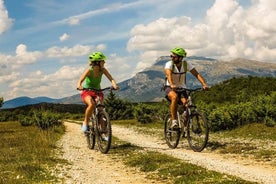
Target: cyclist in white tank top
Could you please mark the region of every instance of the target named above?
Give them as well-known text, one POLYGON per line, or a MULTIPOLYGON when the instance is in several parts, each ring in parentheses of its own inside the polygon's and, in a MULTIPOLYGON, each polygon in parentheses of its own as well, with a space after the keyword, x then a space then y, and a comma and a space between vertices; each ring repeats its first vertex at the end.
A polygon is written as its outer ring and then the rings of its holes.
MULTIPOLYGON (((177 93, 173 90, 180 87, 184 88, 185 86, 186 88, 186 72, 188 71, 192 73, 198 80, 201 84, 204 90, 208 90, 208 86, 204 79, 198 72, 193 65, 183 59, 186 57, 186 52, 183 48, 177 47, 171 50, 171 61, 167 62, 165 65, 166 82, 165 87, 166 96, 171 102, 170 108, 172 119, 172 128, 174 128, 178 127, 177 117, 176 113, 177 103, 177 98, 178 100, 177 93)), ((184 105, 186 105, 187 100, 187 96, 182 96, 181 100, 184 105)))

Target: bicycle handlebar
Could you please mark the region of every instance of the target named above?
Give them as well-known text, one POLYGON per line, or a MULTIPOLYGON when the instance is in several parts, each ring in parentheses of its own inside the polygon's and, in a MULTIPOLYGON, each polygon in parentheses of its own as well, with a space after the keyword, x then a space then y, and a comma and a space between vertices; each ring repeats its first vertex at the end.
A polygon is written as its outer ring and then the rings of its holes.
POLYGON ((201 88, 197 88, 193 89, 187 88, 176 88, 175 91, 178 92, 182 92, 187 91, 191 93, 192 92, 198 91, 202 91, 205 89, 201 88))
POLYGON ((83 89, 77 88, 77 90, 91 90, 95 91, 100 92, 107 90, 119 90, 117 89, 116 89, 111 86, 112 87, 107 87, 102 89, 88 88, 81 88, 83 89))

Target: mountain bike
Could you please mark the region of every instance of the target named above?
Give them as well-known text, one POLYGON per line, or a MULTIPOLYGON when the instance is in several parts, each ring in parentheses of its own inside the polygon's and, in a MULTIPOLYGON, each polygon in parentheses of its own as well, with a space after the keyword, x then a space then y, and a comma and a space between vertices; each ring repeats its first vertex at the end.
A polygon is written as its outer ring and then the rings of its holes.
POLYGON ((180 138, 185 138, 187 137, 189 145, 192 150, 196 152, 200 152, 206 147, 208 140, 209 134, 209 130, 207 122, 205 117, 202 113, 197 110, 197 105, 193 104, 191 94, 197 91, 203 90, 202 88, 192 89, 182 88, 178 88, 175 90, 180 98, 181 94, 186 93, 188 97, 187 101, 188 105, 184 106, 179 97, 178 97, 177 118, 179 126, 178 128, 171 128, 172 124, 171 114, 170 113, 166 115, 165 120, 164 129, 165 139, 168 146, 173 149, 177 147, 179 142, 180 138))
POLYGON ((108 113, 107 113, 105 109, 105 105, 103 103, 100 99, 100 93, 106 90, 114 90, 114 88, 112 87, 108 87, 103 89, 83 88, 82 90, 92 90, 97 93, 97 96, 95 100, 96 102, 96 107, 90 118, 87 131, 85 133, 87 141, 88 146, 90 149, 94 149, 96 141, 99 149, 102 153, 107 154, 111 146, 112 136, 112 128, 108 113))

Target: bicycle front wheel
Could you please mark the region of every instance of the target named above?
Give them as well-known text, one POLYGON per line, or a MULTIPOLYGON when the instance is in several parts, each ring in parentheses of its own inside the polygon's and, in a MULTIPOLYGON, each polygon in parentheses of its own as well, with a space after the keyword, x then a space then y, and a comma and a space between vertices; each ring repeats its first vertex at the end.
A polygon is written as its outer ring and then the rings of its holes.
POLYGON ((189 145, 192 150, 196 152, 201 152, 206 146, 208 141, 209 131, 208 125, 204 115, 198 112, 193 112, 190 116, 189 122, 187 129, 187 136, 189 145))
POLYGON ((171 114, 167 114, 165 118, 164 127, 164 132, 166 143, 169 147, 174 149, 175 148, 177 147, 179 142, 180 136, 180 129, 177 129, 175 130, 171 128, 172 123, 171 114))
POLYGON ((98 116, 97 129, 97 143, 99 148, 102 153, 108 153, 109 150, 111 146, 112 136, 112 131, 111 124, 108 113, 107 112, 103 110, 104 111, 99 112, 98 116))

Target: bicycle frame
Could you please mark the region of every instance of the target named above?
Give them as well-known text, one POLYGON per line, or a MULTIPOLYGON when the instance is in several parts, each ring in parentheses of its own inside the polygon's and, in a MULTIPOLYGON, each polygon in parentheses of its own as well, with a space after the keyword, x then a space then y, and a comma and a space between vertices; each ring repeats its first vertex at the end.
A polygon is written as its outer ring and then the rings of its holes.
POLYGON ((191 93, 196 91, 200 91, 203 89, 201 88, 192 89, 182 88, 176 88, 176 92, 178 97, 178 106, 180 106, 177 110, 177 116, 179 124, 179 128, 181 128, 185 127, 189 124, 186 122, 190 121, 189 117, 190 117, 192 109, 194 110, 192 111, 197 111, 197 106, 193 104, 192 100, 191 93), (183 105, 180 99, 181 94, 185 92, 187 94, 188 98, 186 99, 187 101, 187 106, 183 105), (180 108, 184 108, 184 111, 182 112, 178 109, 180 108), (183 124, 186 123, 187 123, 186 126, 183 124), (185 112, 185 116, 184 114, 185 112))

